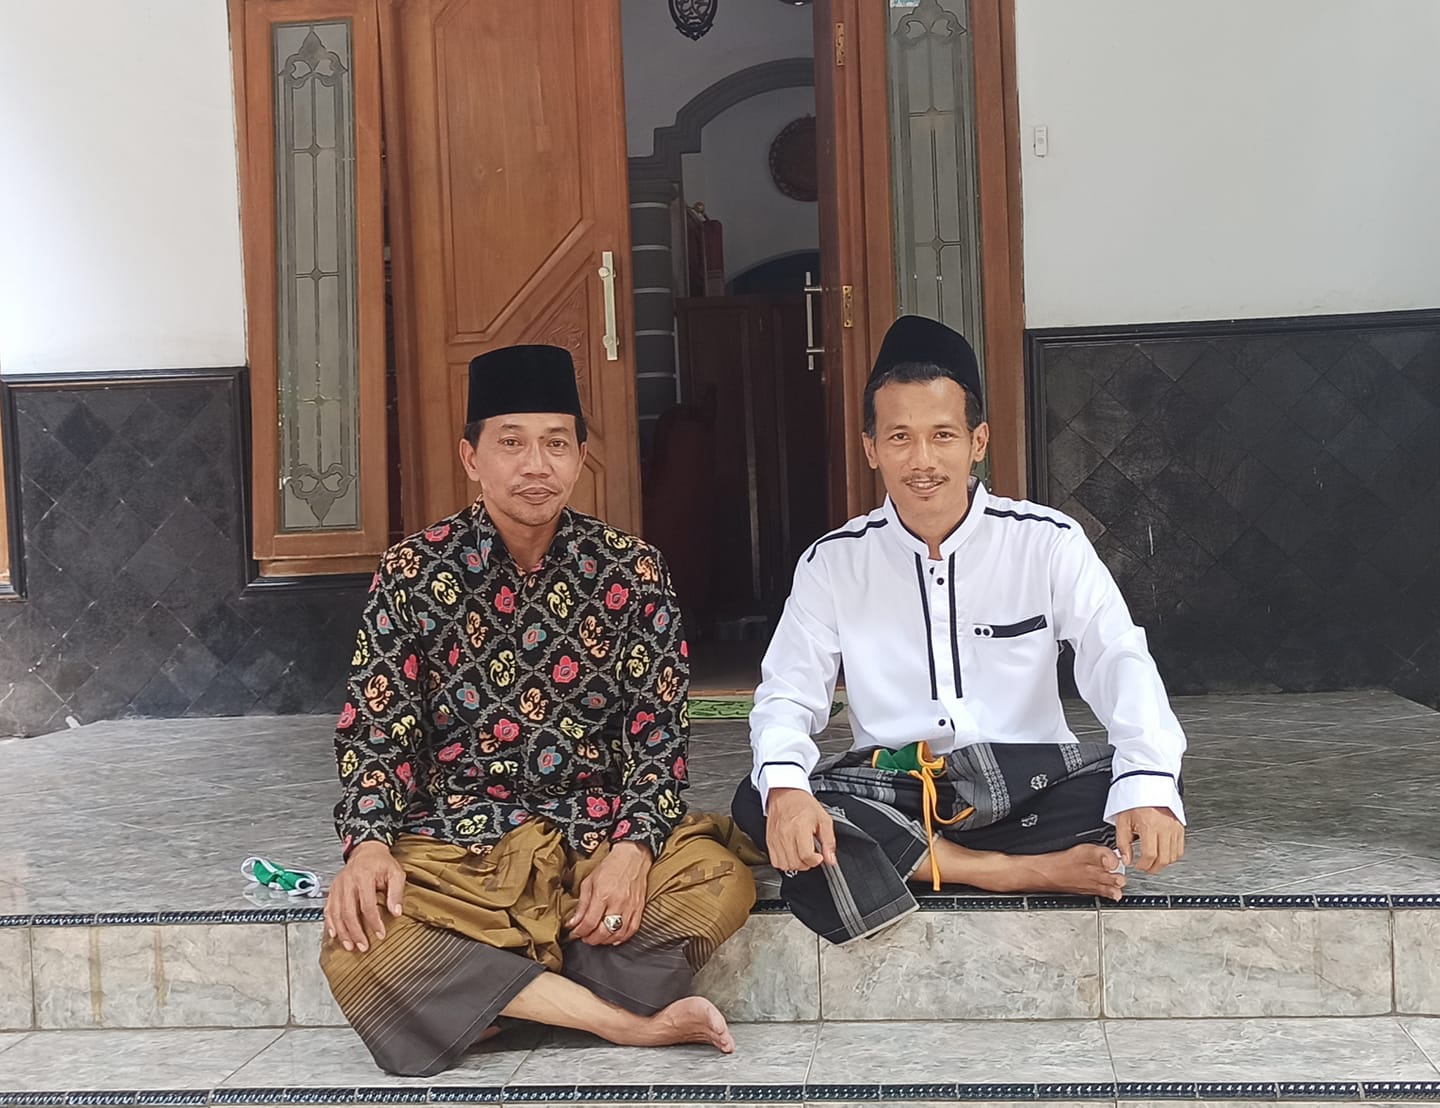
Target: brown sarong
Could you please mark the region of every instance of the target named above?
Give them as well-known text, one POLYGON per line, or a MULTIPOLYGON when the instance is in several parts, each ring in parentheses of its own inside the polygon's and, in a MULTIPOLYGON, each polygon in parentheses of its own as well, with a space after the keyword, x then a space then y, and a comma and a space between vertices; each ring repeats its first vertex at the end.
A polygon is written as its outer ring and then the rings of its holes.
POLYGON ((401 836, 391 852, 407 873, 401 918, 386 915, 386 936, 363 955, 325 937, 319 958, 338 1005, 383 1070, 425 1077, 452 1066, 534 977, 547 970, 569 976, 609 1002, 646 1016, 690 993, 693 977, 724 941, 744 924, 756 895, 749 866, 764 859, 729 819, 690 815, 677 827, 649 872, 644 914, 638 931, 623 945, 594 947, 564 938, 563 925, 576 908, 582 882, 609 853, 608 842, 588 856, 572 851, 555 828, 539 820, 512 830, 485 856, 419 836, 401 836))

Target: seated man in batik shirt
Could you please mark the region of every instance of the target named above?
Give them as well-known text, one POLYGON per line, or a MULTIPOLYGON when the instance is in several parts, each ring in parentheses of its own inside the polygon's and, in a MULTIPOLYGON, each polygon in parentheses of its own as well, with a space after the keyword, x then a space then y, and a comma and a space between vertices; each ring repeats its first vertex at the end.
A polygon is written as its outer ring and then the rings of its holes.
POLYGON ((750 726, 755 768, 734 797, 734 817, 784 875, 780 891, 799 919, 837 944, 875 933, 918 907, 908 882, 961 884, 998 892, 1053 892, 1121 899, 1127 864, 1154 874, 1181 857, 1185 835, 1179 771, 1186 743, 1140 629, 1078 522, 1051 508, 992 495, 971 473, 989 445, 977 359, 965 337, 935 321, 912 316, 899 319, 886 335, 864 395, 864 449, 889 494, 881 507, 819 539, 799 561, 789 599, 765 658, 750 726), (1077 687, 1107 729, 1109 742, 1079 742, 1067 726, 1056 680, 1057 646, 1073 646, 1077 687), (854 742, 851 752, 822 760, 812 736, 824 727, 842 663, 854 742))
POLYGON ((693 974, 745 920, 755 897, 750 869, 733 851, 747 849, 729 821, 685 815, 688 655, 665 565, 654 547, 565 506, 584 464, 586 435, 571 357, 557 347, 523 345, 474 359, 460 461, 482 492, 475 504, 386 551, 365 609, 336 742, 343 792, 335 817, 347 861, 328 895, 321 963, 340 1007, 384 1070, 424 1077, 448 1068, 502 1016, 583 1029, 623 1044, 708 1043, 729 1053, 734 1043, 719 1011, 691 991, 693 974))

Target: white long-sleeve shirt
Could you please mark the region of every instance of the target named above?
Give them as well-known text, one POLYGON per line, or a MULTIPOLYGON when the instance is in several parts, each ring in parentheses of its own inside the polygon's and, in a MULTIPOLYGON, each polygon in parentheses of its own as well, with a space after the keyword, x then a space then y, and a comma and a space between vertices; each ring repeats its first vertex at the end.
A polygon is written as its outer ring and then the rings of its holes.
POLYGON ((1166 807, 1185 820, 1177 783, 1186 742, 1140 628, 1136 627, 1113 579, 1077 522, 1051 508, 992 495, 973 480, 970 509, 932 560, 926 544, 903 525, 891 501, 821 538, 801 557, 781 620, 765 656, 750 722, 754 764, 752 779, 766 804, 772 787, 809 788, 808 778, 820 755, 812 737, 826 726, 842 661, 855 749, 898 748, 923 739, 938 754, 976 743, 1074 742, 1058 692, 1056 661, 1060 642, 1074 646, 1076 687, 1106 728, 1115 753, 1105 819, 1138 806, 1166 807))

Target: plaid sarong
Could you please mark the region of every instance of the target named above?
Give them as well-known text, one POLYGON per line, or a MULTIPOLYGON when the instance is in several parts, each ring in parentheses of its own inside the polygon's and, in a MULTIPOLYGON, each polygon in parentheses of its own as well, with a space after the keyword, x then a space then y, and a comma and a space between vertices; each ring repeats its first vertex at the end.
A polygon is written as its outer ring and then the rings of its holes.
MULTIPOLYGON (((874 934, 919 907, 907 881, 931 846, 923 825, 922 783, 906 774, 872 768, 870 749, 823 758, 811 776, 811 789, 835 821, 838 865, 782 876, 781 891, 797 918, 826 939, 839 944, 874 934)), ((1029 855, 1059 852, 1080 844, 1113 842, 1113 830, 1102 818, 1110 783, 1111 747, 1102 743, 981 744, 948 753, 943 776, 936 781, 937 815, 946 820, 971 807, 972 813, 939 831, 945 838, 973 850, 1029 855)), ((747 777, 737 791, 733 807, 736 823, 764 849, 765 820, 758 793, 747 777)))

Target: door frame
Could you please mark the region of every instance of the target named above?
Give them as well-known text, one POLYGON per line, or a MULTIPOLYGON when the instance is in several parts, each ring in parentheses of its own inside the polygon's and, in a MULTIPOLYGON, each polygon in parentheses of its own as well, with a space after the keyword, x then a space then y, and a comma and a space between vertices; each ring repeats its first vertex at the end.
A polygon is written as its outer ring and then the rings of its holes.
MULTIPOLYGON (((819 181, 835 195, 835 218, 829 228, 822 214, 822 267, 830 256, 825 283, 825 332, 828 361, 841 371, 829 397, 830 512, 834 525, 870 510, 883 499, 883 487, 865 459, 859 434, 865 381, 896 310, 895 256, 888 81, 888 6, 871 0, 819 0, 815 5, 817 119, 821 119, 819 181), (821 95, 829 96, 833 119, 833 151, 823 150, 827 139, 821 95), (847 315, 843 288, 854 290, 847 315)), ((1027 466, 1019 117, 1016 75, 1014 0, 969 0, 974 44, 982 273, 985 327, 986 411, 991 430, 991 485, 1000 494, 1022 498, 1027 492, 1027 466)))

